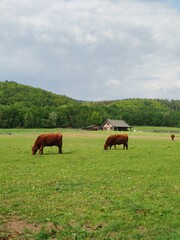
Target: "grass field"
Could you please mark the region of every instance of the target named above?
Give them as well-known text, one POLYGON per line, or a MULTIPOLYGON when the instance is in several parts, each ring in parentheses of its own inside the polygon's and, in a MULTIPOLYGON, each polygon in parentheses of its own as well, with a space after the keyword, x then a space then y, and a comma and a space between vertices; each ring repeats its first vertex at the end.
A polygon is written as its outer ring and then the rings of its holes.
POLYGON ((105 240, 116 239, 129 240, 133 239, 156 240, 170 240, 180 239, 179 198, 180 134, 176 135, 175 141, 171 141, 169 133, 145 132, 139 130, 136 132, 129 132, 129 150, 122 150, 122 146, 117 146, 116 150, 103 151, 103 145, 107 137, 115 132, 89 132, 78 130, 62 130, 64 141, 62 155, 57 154, 57 147, 44 148, 44 155, 31 155, 31 147, 39 133, 57 131, 46 129, 10 129, 0 129, 0 162, 1 166, 0 185, 1 198, 0 203, 0 239, 67 239, 71 240, 90 239, 105 240))

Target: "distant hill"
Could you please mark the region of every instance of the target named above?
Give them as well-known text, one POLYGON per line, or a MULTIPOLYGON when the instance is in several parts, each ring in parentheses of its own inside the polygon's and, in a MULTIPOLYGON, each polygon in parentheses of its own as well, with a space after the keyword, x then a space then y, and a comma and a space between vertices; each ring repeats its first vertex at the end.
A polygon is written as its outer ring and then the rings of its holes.
POLYGON ((27 107, 38 106, 47 106, 51 107, 52 106, 57 107, 61 105, 65 105, 71 103, 76 103, 77 101, 63 95, 59 95, 43 90, 39 88, 36 88, 11 81, 6 81, 4 82, 0 82, 0 104, 5 105, 18 105, 27 107))
POLYGON ((107 119, 125 120, 130 126, 163 126, 180 127, 180 100, 154 99, 129 99, 109 101, 101 101, 97 102, 89 101, 80 101, 67 97, 67 96, 55 94, 41 89, 28 86, 9 81, 0 82, 0 128, 24 127, 28 128, 43 127, 66 127, 81 128, 85 126, 93 124, 100 125, 107 119))

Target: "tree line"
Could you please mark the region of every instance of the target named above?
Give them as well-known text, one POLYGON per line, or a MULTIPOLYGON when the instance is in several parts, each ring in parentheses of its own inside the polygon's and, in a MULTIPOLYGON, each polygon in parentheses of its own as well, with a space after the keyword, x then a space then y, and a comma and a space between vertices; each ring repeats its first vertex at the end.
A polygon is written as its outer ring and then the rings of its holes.
POLYGON ((10 81, 0 82, 0 128, 51 128, 55 127, 74 128, 82 128, 89 125, 94 124, 101 126, 106 119, 117 119, 126 121, 130 126, 161 126, 180 127, 180 100, 154 99, 130 99, 111 101, 90 102, 86 101, 80 101, 69 98, 67 96, 59 95, 37 88, 35 88, 10 81))

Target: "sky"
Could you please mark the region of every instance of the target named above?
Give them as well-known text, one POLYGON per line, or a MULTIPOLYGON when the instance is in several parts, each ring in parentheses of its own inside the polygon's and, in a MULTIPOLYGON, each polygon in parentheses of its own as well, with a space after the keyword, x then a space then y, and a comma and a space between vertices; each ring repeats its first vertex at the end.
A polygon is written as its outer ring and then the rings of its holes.
POLYGON ((132 98, 141 98, 180 99, 180 0, 174 0, 61 0, 0 0, 0 81, 11 81, 43 89, 58 94, 67 96, 77 100, 101 101, 106 100, 114 100, 132 98))

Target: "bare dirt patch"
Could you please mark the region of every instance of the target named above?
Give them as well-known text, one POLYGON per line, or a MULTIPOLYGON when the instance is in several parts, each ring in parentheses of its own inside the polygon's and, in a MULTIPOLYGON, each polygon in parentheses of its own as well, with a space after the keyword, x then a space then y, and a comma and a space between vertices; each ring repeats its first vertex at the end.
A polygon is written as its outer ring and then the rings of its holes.
POLYGON ((44 229, 48 232, 52 232, 52 231, 56 232, 64 229, 63 228, 62 226, 57 226, 53 223, 52 222, 48 222, 43 224, 30 223, 17 217, 18 216, 12 216, 5 219, 3 218, 5 217, 0 215, 1 228, 0 229, 0 240, 20 239, 24 239, 23 235, 24 236, 25 235, 30 236, 26 238, 29 239, 34 239, 31 237, 35 234, 37 234, 43 229, 44 229))

